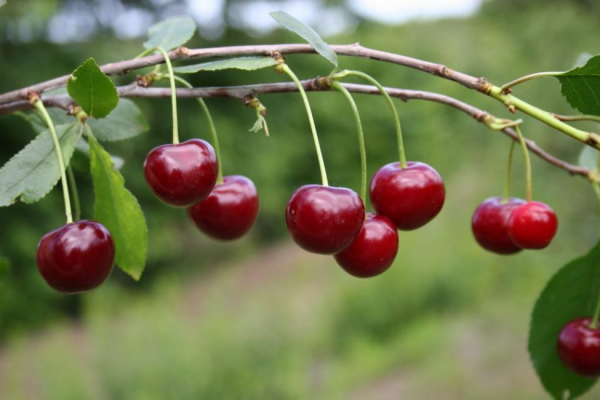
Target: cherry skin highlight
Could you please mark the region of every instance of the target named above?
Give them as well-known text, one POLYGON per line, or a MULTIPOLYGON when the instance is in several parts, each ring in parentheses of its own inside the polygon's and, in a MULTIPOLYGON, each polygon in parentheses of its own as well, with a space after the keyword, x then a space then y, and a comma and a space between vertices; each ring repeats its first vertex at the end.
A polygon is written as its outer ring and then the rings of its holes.
POLYGON ((600 376, 600 329, 594 329, 590 328, 591 318, 578 318, 567 323, 559 335, 557 346, 559 355, 563 363, 571 370, 580 375, 588 377, 596 377, 600 376))
POLYGON ((387 217, 401 230, 414 230, 428 223, 441 211, 445 200, 445 189, 442 179, 435 169, 428 165, 420 162, 408 162, 406 167, 402 168, 399 163, 391 163, 384 166, 375 173, 371 182, 370 191, 371 202, 377 213, 387 217))
POLYGON ((362 278, 374 277, 386 271, 392 264, 397 254, 398 248, 398 234, 395 225, 386 217, 379 215, 368 213, 359 234, 349 246, 333 257, 342 268, 351 275, 362 278))
POLYGON ((45 281, 57 291, 65 293, 75 293, 94 289, 103 283, 109 275, 113 266, 115 254, 114 242, 108 230, 100 223, 88 220, 81 220, 61 227, 44 235, 38 244, 37 257, 37 267, 45 281))
POLYGON ((478 206, 474 213, 472 220, 472 231, 477 242, 485 249, 491 252, 503 255, 515 254, 522 249, 513 243, 508 233, 508 222, 512 213, 516 208, 525 203, 523 199, 509 198, 506 203, 502 197, 492 197, 487 199, 478 206))
POLYGON ((535 201, 531 201, 521 205, 513 210, 509 219, 508 226, 508 232, 511 239, 514 244, 524 249, 543 249, 549 245, 556 233, 558 226, 558 220, 553 210, 547 205, 543 203, 535 201))
POLYGON ((234 240, 244 235, 252 226, 256 219, 259 208, 259 201, 256 187, 250 179, 240 175, 224 176, 224 183, 216 185, 207 198, 188 208, 188 215, 197 227, 203 232, 216 239, 223 240, 234 240))
POLYGON ((215 185, 218 171, 218 161, 211 145, 200 139, 192 139, 179 144, 167 144, 155 148, 147 155, 144 165, 144 173, 146 180, 152 191, 159 199, 168 204, 177 207, 186 207, 194 204, 206 198, 215 185))
POLYGON ((359 233, 365 218, 365 210, 362 200, 355 192, 347 188, 327 187, 319 185, 305 185, 296 190, 289 200, 286 211, 286 220, 288 231, 295 242, 302 248, 307 251, 320 254, 336 254, 349 246, 359 233))

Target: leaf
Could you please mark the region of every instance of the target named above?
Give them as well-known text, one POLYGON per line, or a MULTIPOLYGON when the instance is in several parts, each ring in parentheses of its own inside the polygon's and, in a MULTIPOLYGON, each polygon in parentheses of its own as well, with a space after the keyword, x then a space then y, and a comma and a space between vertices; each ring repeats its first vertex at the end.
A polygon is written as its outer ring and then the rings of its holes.
POLYGON ((148 232, 145 217, 137 200, 124 185, 124 179, 120 173, 114 169, 113 162, 108 154, 93 136, 89 134, 88 139, 90 147, 91 167, 95 197, 95 204, 94 211, 95 219, 106 226, 110 232, 115 243, 116 253, 116 264, 125 272, 136 280, 140 279, 145 265, 148 241, 148 232))
POLYGON ((594 56, 588 60, 584 66, 576 67, 555 77, 561 82, 561 92, 571 106, 584 114, 600 115, 600 56, 594 56))
POLYGON ((160 48, 168 51, 183 45, 189 41, 193 36, 196 30, 196 23, 192 18, 185 16, 178 16, 162 21, 150 27, 148 35, 148 40, 144 44, 145 49, 160 48))
POLYGON ((585 146, 582 150, 579 156, 578 163, 579 165, 587 168, 592 171, 598 171, 598 150, 595 149, 589 146, 585 146))
POLYGON ((554 275, 543 290, 535 305, 532 316, 529 340, 529 350, 533 365, 545 389, 557 400, 577 398, 588 390, 596 383, 596 379, 582 377, 567 369, 559 358, 557 350, 557 341, 559 334, 566 323, 575 318, 592 315, 597 301, 600 287, 600 269, 597 264, 600 259, 600 242, 587 255, 572 261, 565 266, 554 275))
POLYGON ((220 60, 198 64, 175 67, 173 72, 187 74, 196 73, 202 71, 214 71, 228 69, 237 69, 250 71, 270 67, 277 65, 277 61, 271 57, 238 57, 240 58, 235 58, 220 60))
MULTIPOLYGON (((83 173, 90 173, 90 153, 89 146, 85 139, 82 139, 77 142, 71 161, 72 167, 83 173)), ((121 169, 125 162, 123 158, 114 155, 110 155, 112 161, 114 169, 119 170, 121 169)))
MULTIPOLYGON (((42 118, 39 113, 35 112, 27 113, 21 112, 17 112, 13 114, 20 117, 29 123, 30 123, 35 132, 39 134, 47 130, 47 126, 45 122, 42 118)), ((67 115, 65 111, 54 108, 48 108, 47 111, 51 119, 55 125, 65 124, 72 123, 77 120, 72 116, 67 115)))
MULTIPOLYGON (((31 204, 45 197, 56 184, 60 177, 60 171, 53 141, 50 132, 46 130, 35 138, 23 149, 9 160, 0 170, 0 206, 8 206, 19 200, 25 203, 31 204)), ((65 162, 67 166, 72 156, 77 136, 77 129, 74 129, 74 124, 57 125, 56 128, 65 162)))
POLYGON ((10 260, 5 257, 0 256, 0 279, 4 278, 8 273, 10 269, 10 260))
POLYGON ((67 89, 69 94, 91 118, 104 118, 116 107, 119 101, 119 97, 113 82, 102 72, 92 57, 75 70, 67 82, 67 89))
POLYGON ((322 38, 310 27, 287 13, 283 11, 270 12, 270 16, 286 29, 295 33, 305 40, 322 56, 332 63, 336 68, 338 65, 338 59, 336 54, 322 38))
POLYGON ((121 99, 118 105, 109 116, 101 120, 91 119, 87 121, 96 138, 101 141, 115 141, 127 139, 134 137, 149 130, 149 126, 147 121, 142 113, 132 100, 125 99, 121 99))

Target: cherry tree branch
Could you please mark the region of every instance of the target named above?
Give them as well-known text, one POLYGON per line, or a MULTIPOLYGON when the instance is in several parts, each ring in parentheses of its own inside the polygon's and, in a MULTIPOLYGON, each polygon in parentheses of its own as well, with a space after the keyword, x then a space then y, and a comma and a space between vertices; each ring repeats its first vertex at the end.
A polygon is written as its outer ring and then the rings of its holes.
MULTIPOLYGON (((226 97, 245 101, 257 95, 291 92, 299 90, 293 82, 286 82, 225 87, 181 88, 176 89, 178 98, 197 98, 226 97)), ((390 88, 385 88, 389 95, 405 101, 412 100, 419 100, 432 101, 452 107, 487 125, 499 119, 487 112, 449 96, 425 91, 390 88)), ((591 178, 592 171, 586 168, 568 163, 548 153, 539 147, 534 141, 526 139, 526 144, 532 152, 547 162, 566 171, 571 174, 591 178)), ((168 98, 172 95, 170 88, 145 88, 134 83, 117 88, 119 96, 129 98, 168 98)), ((66 95, 58 95, 54 96, 45 96, 41 99, 47 107, 56 107, 68 110, 74 105, 72 99, 66 95)), ((6 104, 0 104, 0 115, 31 108, 29 101, 20 100, 6 104)), ((344 87, 351 92, 374 95, 380 95, 379 90, 374 86, 344 83, 344 87)), ((318 79, 300 81, 306 91, 321 91, 330 89, 319 84, 318 79)), ((518 135, 512 127, 505 127, 501 132, 518 142, 518 135)))

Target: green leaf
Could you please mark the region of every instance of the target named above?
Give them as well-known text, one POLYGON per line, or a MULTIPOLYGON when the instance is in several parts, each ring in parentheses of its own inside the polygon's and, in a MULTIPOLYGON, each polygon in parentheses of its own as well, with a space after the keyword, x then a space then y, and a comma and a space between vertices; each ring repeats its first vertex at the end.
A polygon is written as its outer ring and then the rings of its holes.
POLYGON ((105 225, 111 233, 115 243, 116 253, 116 264, 125 272, 136 280, 140 278, 145 265, 148 241, 148 232, 145 217, 137 200, 125 186, 124 177, 115 169, 110 156, 91 134, 88 138, 90 148, 92 177, 95 195, 95 204, 94 211, 95 219, 105 225))
POLYGON ((119 97, 116 89, 113 83, 100 69, 92 57, 75 70, 67 82, 67 89, 69 94, 91 118, 104 118, 116 107, 119 101, 119 97))
POLYGON ((338 65, 338 59, 336 54, 322 38, 309 26, 283 11, 270 12, 270 16, 275 19, 278 23, 286 29, 295 33, 305 40, 322 56, 332 63, 336 68, 338 65))
MULTIPOLYGON (((47 125, 38 112, 25 113, 23 112, 17 112, 13 114, 20 117, 29 123, 30 123, 35 132, 39 134, 47 130, 47 125)), ((67 115, 65 111, 55 108, 48 108, 47 111, 51 119, 55 125, 74 123, 76 120, 73 116, 67 115)))
POLYGON ((183 45, 189 41, 193 36, 196 30, 196 23, 192 18, 185 16, 178 16, 162 21, 150 27, 148 35, 148 40, 144 44, 145 49, 161 48, 167 51, 183 45))
POLYGON ((600 56, 594 56, 588 60, 584 66, 576 67, 555 77, 561 82, 561 92, 571 106, 584 114, 600 115, 600 56))
POLYGON ((127 139, 134 137, 149 130, 149 126, 147 121, 142 113, 132 100, 125 99, 121 99, 118 105, 109 116, 101 120, 89 119, 87 122, 94 133, 94 136, 101 141, 115 141, 127 139))
MULTIPOLYGON (((90 173, 90 153, 89 146, 86 140, 82 138, 78 141, 74 152, 72 157, 71 162, 72 167, 83 173, 90 173)), ((114 169, 119 170, 121 169, 125 162, 123 158, 114 155, 110 155, 112 161, 114 169)))
POLYGON ((596 379, 582 377, 567 369, 559 358, 557 350, 557 339, 564 325, 571 320, 583 316, 592 316, 598 297, 600 286, 600 269, 597 264, 600 259, 600 242, 585 256, 571 261, 554 275, 543 290, 535 305, 532 316, 529 340, 529 349, 533 365, 545 389, 557 400, 577 398, 588 390, 596 383, 596 379))
POLYGON ((1 257, 0 255, 0 279, 4 278, 8 273, 10 269, 10 261, 5 257, 1 257))
POLYGON ((579 165, 587 168, 593 171, 598 170, 598 159, 599 151, 589 146, 585 146, 582 150, 579 156, 578 163, 579 165))
MULTIPOLYGON (((60 177, 60 171, 53 141, 50 132, 46 130, 35 138, 23 149, 9 160, 0 170, 0 206, 9 206, 18 200, 30 204, 38 201, 48 194, 58 181, 60 177)), ((67 166, 72 156, 77 136, 77 129, 74 129, 75 124, 57 125, 56 128, 65 162, 67 166)))
POLYGON ((182 66, 173 68, 175 73, 190 74, 202 71, 213 71, 229 69, 237 69, 250 71, 270 67, 277 65, 277 61, 271 57, 238 57, 240 58, 235 58, 220 60, 209 62, 191 65, 182 66))

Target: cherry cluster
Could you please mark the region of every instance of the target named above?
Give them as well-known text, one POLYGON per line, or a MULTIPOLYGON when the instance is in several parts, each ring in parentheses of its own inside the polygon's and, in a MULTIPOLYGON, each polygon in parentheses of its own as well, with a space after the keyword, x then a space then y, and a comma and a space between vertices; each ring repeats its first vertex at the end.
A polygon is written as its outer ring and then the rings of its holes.
POLYGON ((370 200, 377 213, 365 213, 365 206, 358 194, 349 189, 315 185, 302 186, 294 192, 288 203, 286 211, 286 221, 289 233, 297 244, 307 251, 320 254, 333 255, 338 264, 351 275, 363 278, 379 275, 389 268, 397 255, 398 245, 398 230, 414 230, 428 223, 441 211, 445 198, 445 189, 442 179, 435 169, 428 165, 420 162, 409 162, 404 168, 398 163, 391 163, 380 168, 373 177, 370 188, 370 200))

